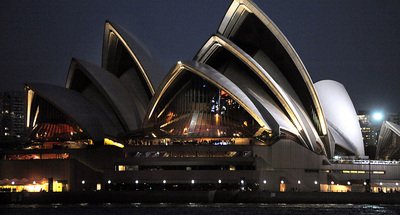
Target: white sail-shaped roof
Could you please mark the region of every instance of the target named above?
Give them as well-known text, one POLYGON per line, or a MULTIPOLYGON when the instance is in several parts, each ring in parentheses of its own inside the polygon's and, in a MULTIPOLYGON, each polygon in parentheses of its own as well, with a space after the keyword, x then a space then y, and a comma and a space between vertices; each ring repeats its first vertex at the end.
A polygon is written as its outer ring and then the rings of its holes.
POLYGON ((385 121, 382 125, 380 131, 377 147, 376 156, 377 159, 392 160, 396 160, 400 159, 400 125, 393 123, 394 122, 385 121))
MULTIPOLYGON (((327 131, 326 124, 322 108, 320 106, 311 78, 300 58, 290 43, 284 35, 268 16, 250 0, 234 0, 231 5, 221 23, 218 32, 230 40, 237 45, 257 61, 260 65, 266 69, 270 69, 274 68, 279 72, 270 73, 278 84, 286 90, 299 105, 302 105, 318 132, 322 136, 327 136, 327 131)), ((330 144, 326 143, 327 147, 330 144)))
POLYGON ((195 58, 200 62, 208 64, 230 79, 252 98, 257 98, 263 107, 259 106, 259 110, 264 109, 265 117, 270 125, 275 129, 280 129, 288 131, 297 136, 307 148, 319 153, 326 154, 325 148, 312 122, 308 118, 306 111, 296 101, 269 73, 269 68, 264 68, 255 60, 234 43, 221 35, 215 35, 210 38, 201 49, 195 58), (271 125, 278 124, 275 128, 271 125))
POLYGON ((364 147, 361 130, 356 111, 349 95, 343 85, 338 82, 331 80, 324 80, 316 83, 315 84, 321 104, 323 108, 330 129, 336 144, 358 156, 364 156, 364 147))
POLYGON ((138 100, 135 95, 129 93, 116 76, 95 65, 85 61, 76 59, 72 59, 66 85, 67 88, 75 90, 79 92, 89 100, 103 108, 105 113, 107 113, 109 118, 113 118, 116 123, 120 123, 125 131, 131 131, 139 128, 144 117, 145 111, 141 105, 136 103, 138 100))
POLYGON ((124 87, 128 90, 129 94, 135 95, 137 99, 137 103, 141 104, 142 108, 146 110, 148 103, 154 94, 155 88, 150 78, 149 74, 158 75, 162 74, 160 67, 157 60, 152 55, 139 40, 122 27, 109 21, 106 21, 105 26, 102 57, 102 68, 103 68, 118 77, 124 87))

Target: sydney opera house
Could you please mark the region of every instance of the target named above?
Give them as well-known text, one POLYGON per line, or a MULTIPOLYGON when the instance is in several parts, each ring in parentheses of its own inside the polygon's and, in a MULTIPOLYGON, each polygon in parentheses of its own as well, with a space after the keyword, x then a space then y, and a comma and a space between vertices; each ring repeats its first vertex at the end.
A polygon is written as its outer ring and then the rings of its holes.
MULTIPOLYGON (((39 83, 26 83, 27 98, 26 125, 30 135, 30 144, 27 149, 4 154, 4 158, 0 163, 0 187, 22 190, 52 189, 56 191, 127 189, 227 189, 283 191, 363 191, 368 189, 397 190, 400 176, 400 165, 395 161, 370 161, 364 154, 364 147, 357 115, 351 100, 344 86, 336 81, 325 80, 314 83, 297 53, 278 27, 251 0, 234 0, 228 9, 217 30, 199 49, 192 60, 177 61, 158 87, 154 85, 148 74, 162 74, 161 67, 143 45, 122 27, 109 21, 105 23, 101 67, 79 59, 72 59, 69 69, 65 87, 39 83)), ((378 153, 385 154, 386 147, 383 143, 378 153)))

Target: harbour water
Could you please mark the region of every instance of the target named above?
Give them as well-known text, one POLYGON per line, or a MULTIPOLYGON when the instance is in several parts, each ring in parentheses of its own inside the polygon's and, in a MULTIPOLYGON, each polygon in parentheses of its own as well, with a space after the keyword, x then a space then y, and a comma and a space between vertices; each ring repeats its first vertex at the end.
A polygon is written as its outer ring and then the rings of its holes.
POLYGON ((224 204, 200 204, 196 203, 182 204, 170 204, 166 203, 154 204, 142 204, 138 203, 124 204, 92 204, 83 203, 79 204, 62 204, 40 205, 36 204, 28 205, 18 204, 0 205, 0 214, 9 215, 25 214, 36 215, 42 214, 51 215, 69 214, 92 215, 109 215, 113 214, 130 215, 142 214, 146 215, 165 214, 172 214, 176 215, 181 214, 208 215, 219 214, 217 215, 226 214, 234 215, 245 214, 251 215, 266 214, 292 214, 296 215, 311 214, 336 215, 353 214, 360 214, 364 215, 371 214, 377 215, 382 214, 400 214, 400 205, 372 205, 366 204, 362 205, 344 204, 247 204, 242 204, 238 203, 232 204, 228 203, 224 204))

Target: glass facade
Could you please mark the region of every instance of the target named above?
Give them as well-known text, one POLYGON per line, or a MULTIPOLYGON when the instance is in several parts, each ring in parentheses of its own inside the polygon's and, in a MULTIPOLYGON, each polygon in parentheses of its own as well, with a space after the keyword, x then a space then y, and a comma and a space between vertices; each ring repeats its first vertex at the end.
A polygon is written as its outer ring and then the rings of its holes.
POLYGON ((52 105, 40 97, 36 96, 33 101, 33 106, 32 110, 34 114, 31 115, 33 124, 33 127, 29 138, 35 142, 48 142, 57 141, 55 142, 77 140, 89 139, 88 137, 80 127, 67 116, 52 105), (44 114, 39 114, 39 112, 46 113, 44 114))
POLYGON ((246 110, 245 110, 226 92, 220 89, 211 83, 197 76, 190 73, 183 73, 168 90, 160 100, 150 121, 158 135, 171 137, 212 137, 216 138, 221 137, 254 137, 257 132, 261 127, 246 110))

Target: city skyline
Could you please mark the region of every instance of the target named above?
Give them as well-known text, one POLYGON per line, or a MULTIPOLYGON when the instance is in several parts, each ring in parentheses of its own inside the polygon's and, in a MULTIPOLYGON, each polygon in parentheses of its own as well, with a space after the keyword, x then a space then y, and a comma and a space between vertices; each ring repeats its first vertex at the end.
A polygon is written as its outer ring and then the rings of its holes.
MULTIPOLYGON (((160 59, 164 73, 150 76, 154 83, 158 85, 177 59, 191 59, 198 50, 198 44, 203 44, 215 30, 230 2, 226 1, 178 1, 173 4, 161 1, 125 1, 115 5, 111 1, 91 2, 49 2, 45 1, 19 2, 7 1, 1 12, 4 32, 1 37, 0 65, 3 69, 0 84, 0 91, 22 89, 24 82, 45 82, 63 86, 65 82, 70 61, 73 56, 99 65, 102 46, 104 20, 110 20, 121 25, 139 38, 156 58, 160 59)), ((400 21, 400 16, 397 12, 400 7, 400 3, 395 1, 353 1, 349 2, 339 1, 329 2, 309 1, 305 2, 291 1, 255 1, 259 6, 279 27, 289 40, 302 59, 314 82, 326 79, 333 79, 344 84, 358 110, 372 110, 377 109, 387 112, 399 112, 400 103, 396 96, 400 89, 398 84, 400 64, 400 30, 394 26, 400 21)))

